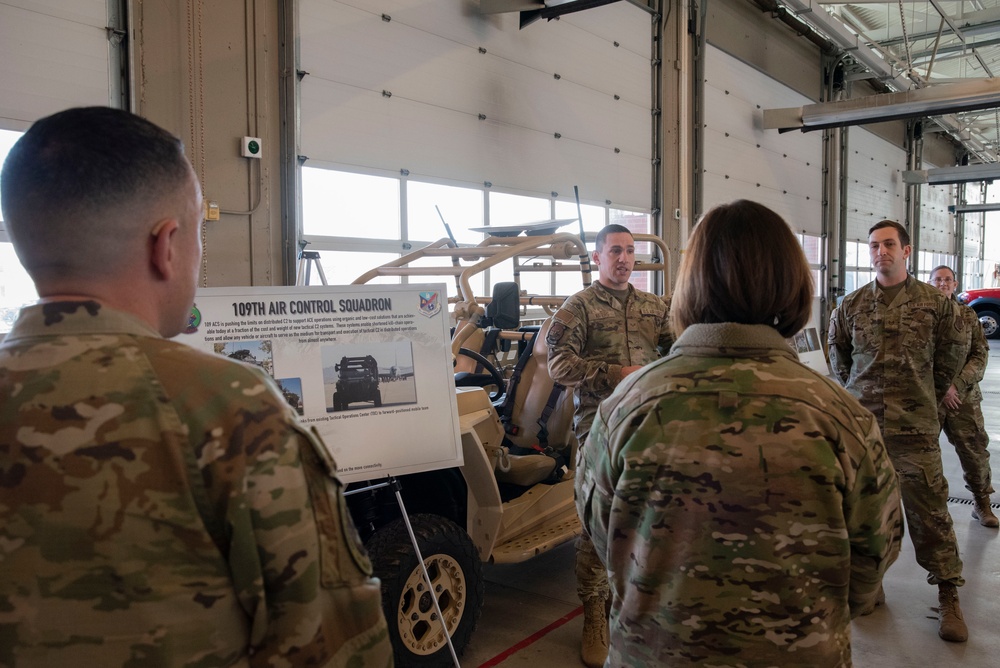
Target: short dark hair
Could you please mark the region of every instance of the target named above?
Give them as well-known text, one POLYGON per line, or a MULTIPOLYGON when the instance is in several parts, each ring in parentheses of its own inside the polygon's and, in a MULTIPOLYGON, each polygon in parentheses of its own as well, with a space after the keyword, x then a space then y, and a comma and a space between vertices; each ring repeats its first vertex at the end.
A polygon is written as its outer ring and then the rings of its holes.
POLYGON ((624 226, 619 224, 609 224, 602 228, 598 233, 595 242, 595 247, 598 251, 602 250, 607 236, 616 233, 626 233, 633 237, 633 234, 631 230, 624 226))
POLYGON ((672 300, 671 317, 673 330, 678 334, 692 324, 719 323, 764 324, 774 328, 785 337, 790 337, 802 329, 809 320, 813 298, 812 273, 799 243, 788 225, 777 213, 760 204, 744 199, 710 209, 695 227, 684 255, 672 300))
POLYGON ((876 230, 890 227, 896 230, 901 246, 905 247, 911 245, 910 237, 905 227, 896 221, 888 220, 882 220, 871 227, 868 232, 869 236, 876 230))
POLYGON ((141 211, 187 185, 191 172, 180 139, 152 123, 130 112, 104 107, 67 109, 37 121, 13 146, 0 172, 0 195, 4 222, 22 264, 34 279, 73 275, 84 270, 97 273, 120 264, 117 257, 122 249, 122 237, 136 231, 141 211))

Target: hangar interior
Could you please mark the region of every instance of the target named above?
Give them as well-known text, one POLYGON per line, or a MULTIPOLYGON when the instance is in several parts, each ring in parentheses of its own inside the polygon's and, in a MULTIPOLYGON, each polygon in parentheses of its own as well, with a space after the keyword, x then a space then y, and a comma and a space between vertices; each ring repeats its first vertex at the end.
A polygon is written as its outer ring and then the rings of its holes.
MULTIPOLYGON (((330 282, 348 283, 366 269, 444 236, 442 216, 463 244, 482 239, 469 228, 577 216, 573 187, 578 187, 586 230, 620 219, 665 239, 673 272, 696 217, 713 204, 748 197, 774 208, 799 233, 817 280, 817 316, 839 296, 872 278, 862 244, 871 223, 887 217, 911 226, 918 276, 940 263, 960 264, 963 288, 982 284, 984 211, 953 213, 950 208, 984 204, 989 170, 948 179, 927 170, 992 164, 996 160, 997 120, 990 64, 998 55, 989 2, 822 3, 725 0, 685 3, 644 0, 550 3, 552 8, 520 13, 542 3, 495 0, 444 2, 338 0, 146 3, 110 1, 12 0, 2 4, 4 37, 0 129, 8 146, 33 120, 68 105, 101 104, 129 107, 181 135, 212 207, 205 235, 204 286, 293 284, 300 242, 320 252, 330 282), (243 158, 242 138, 258 137, 261 153, 243 158), (907 116, 890 122, 873 122, 895 114, 907 116)), ((570 286, 535 275, 524 288, 535 294, 564 294, 570 286)))
MULTIPOLYGON (((580 0, 569 2, 526 0, 183 0, 0 0, 0 157, 33 121, 69 106, 108 105, 133 110, 182 137, 208 203, 201 282, 203 287, 295 285, 301 248, 316 252, 330 284, 349 284, 369 269, 445 237, 445 222, 459 245, 477 245, 485 236, 474 228, 577 218, 590 235, 612 221, 664 241, 639 248, 647 264, 663 263, 667 271, 636 274, 649 291, 668 293, 692 226, 710 206, 742 198, 759 201, 778 212, 795 231, 814 273, 814 325, 823 341, 827 316, 837 299, 874 278, 866 249, 869 226, 886 217, 906 224, 913 240, 912 272, 926 281, 932 266, 955 266, 963 289, 984 286, 984 237, 1000 142, 1000 7, 997 0, 828 3, 815 0, 580 0)), ((924 637, 935 657, 986 666, 988 619, 997 619, 997 544, 970 525, 968 543, 984 576, 969 599, 981 632, 965 650, 941 646, 931 630, 898 636, 891 648, 914 658, 924 637)), ((512 278, 531 296, 567 295, 581 287, 574 273, 497 267, 479 274, 477 291, 512 278)), ((0 222, 0 333, 8 331, 19 306, 35 298, 0 222)), ((862 634, 862 665, 918 665, 919 659, 896 662, 875 635, 862 634)), ((566 607, 541 584, 532 617, 542 629, 546 611, 566 607)), ((569 551, 560 547, 544 568, 571 569, 569 551)), ((915 574, 905 601, 924 611, 915 574)), ((497 654, 472 642, 471 653, 483 662, 497 654)), ((526 602, 513 598, 508 614, 517 617, 526 602)), ((379 276, 374 282, 407 282, 406 276, 379 276)), ((1000 431, 996 412, 986 414, 989 428, 1000 431)), ((498 569, 493 578, 510 580, 516 576, 498 569)), ((519 653, 503 666, 531 660, 519 653)))

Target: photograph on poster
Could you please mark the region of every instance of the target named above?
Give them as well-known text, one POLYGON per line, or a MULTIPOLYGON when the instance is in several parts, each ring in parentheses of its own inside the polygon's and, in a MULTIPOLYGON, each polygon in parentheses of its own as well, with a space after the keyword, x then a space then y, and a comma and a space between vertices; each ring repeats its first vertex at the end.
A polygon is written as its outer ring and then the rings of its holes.
POLYGON ((357 343, 321 346, 321 355, 327 412, 351 410, 362 408, 398 406, 417 402, 416 383, 412 358, 412 346, 409 339, 379 343, 357 343))
POLYGON ((304 416, 304 406, 302 392, 302 383, 301 378, 281 378, 283 379, 275 379, 286 401, 294 408, 299 416, 304 416))
POLYGON ((793 338, 788 340, 790 345, 800 354, 819 350, 821 349, 818 333, 815 327, 808 327, 795 334, 793 338))
POLYGON ((250 340, 242 341, 217 342, 213 344, 214 351, 227 357, 256 367, 261 369, 273 377, 273 346, 271 340, 250 340))

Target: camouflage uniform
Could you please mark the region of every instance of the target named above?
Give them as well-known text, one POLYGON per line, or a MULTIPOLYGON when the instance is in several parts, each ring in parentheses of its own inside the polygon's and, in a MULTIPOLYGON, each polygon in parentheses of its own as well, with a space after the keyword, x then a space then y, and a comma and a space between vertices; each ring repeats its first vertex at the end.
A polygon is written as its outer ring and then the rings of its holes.
POLYGON ((0 348, 0 666, 388 666, 392 657, 376 579, 350 519, 330 458, 316 436, 300 426, 270 378, 246 366, 164 339, 138 318, 91 302, 37 304, 25 309, 0 348))
MULTIPOLYGON (((574 414, 574 430, 582 449, 599 403, 610 395, 620 381, 622 367, 648 364, 668 350, 673 341, 669 326, 669 303, 653 295, 628 286, 628 297, 624 305, 598 281, 589 287, 569 297, 553 317, 547 337, 550 374, 554 381, 573 388, 575 409, 574 414)), ((585 533, 577 542, 576 570, 578 594, 583 602, 595 597, 605 599, 608 595, 608 584, 605 568, 585 533)))
POLYGON ((553 317, 546 341, 549 349, 549 371, 554 381, 573 388, 575 405, 574 430, 582 445, 600 402, 609 396, 620 381, 622 367, 648 364, 668 350, 673 342, 668 319, 669 305, 667 301, 629 285, 626 303, 622 303, 598 281, 589 287, 569 297, 553 317))
POLYGON ((599 553, 606 556, 613 595, 609 667, 662 665, 824 667, 851 666, 850 619, 874 606, 884 572, 898 555, 903 530, 897 479, 885 451, 874 418, 837 384, 803 366, 780 334, 768 325, 698 324, 686 329, 667 357, 630 376, 599 409, 576 479, 578 508, 599 553))
POLYGON ((984 375, 989 353, 989 347, 975 311, 967 306, 955 304, 957 312, 964 320, 968 353, 963 368, 953 381, 962 404, 955 410, 942 408, 940 416, 943 430, 959 456, 967 489, 977 496, 984 496, 993 493, 988 449, 989 441, 981 409, 982 396, 979 385, 984 375))
POLYGON ((877 419, 888 451, 900 479, 905 514, 918 563, 927 571, 930 584, 950 583, 960 587, 964 582, 951 516, 947 507, 948 488, 943 472, 939 442, 938 406, 965 361, 965 333, 963 320, 956 316, 955 305, 936 289, 908 275, 903 287, 890 304, 875 281, 847 296, 832 315, 829 332, 830 361, 835 376, 877 419))

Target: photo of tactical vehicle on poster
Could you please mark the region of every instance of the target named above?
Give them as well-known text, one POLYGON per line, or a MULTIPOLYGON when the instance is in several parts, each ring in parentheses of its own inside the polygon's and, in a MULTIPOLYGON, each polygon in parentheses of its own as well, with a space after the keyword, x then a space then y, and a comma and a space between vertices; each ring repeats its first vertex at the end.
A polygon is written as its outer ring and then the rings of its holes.
POLYGON ((367 407, 397 406, 416 403, 417 397, 412 357, 412 347, 408 340, 383 343, 364 343, 321 346, 324 385, 328 412, 343 411, 367 407))

